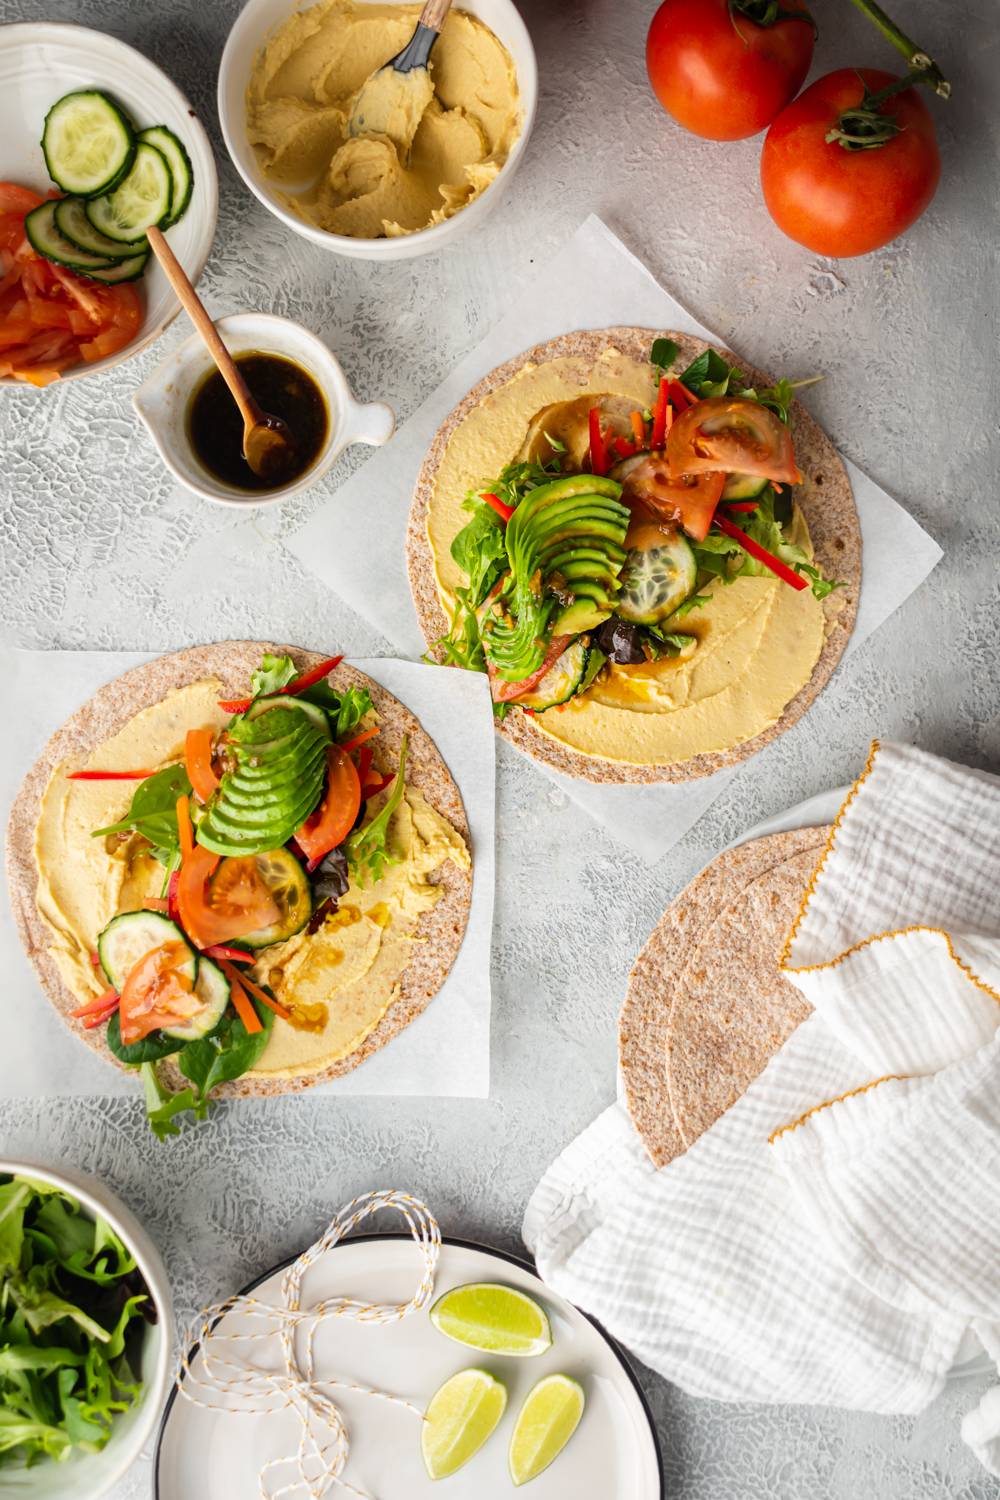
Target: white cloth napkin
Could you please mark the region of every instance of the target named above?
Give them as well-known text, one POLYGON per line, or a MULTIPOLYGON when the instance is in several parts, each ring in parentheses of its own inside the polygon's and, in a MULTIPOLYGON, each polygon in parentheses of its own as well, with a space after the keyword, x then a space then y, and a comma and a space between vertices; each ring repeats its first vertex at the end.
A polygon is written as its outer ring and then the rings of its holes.
MULTIPOLYGON (((411 600, 402 542, 415 481, 433 436, 450 411, 488 371, 536 343, 576 329, 628 325, 677 330, 714 342, 717 337, 690 315, 599 218, 590 215, 534 281, 519 289, 511 309, 399 430, 393 441, 373 454, 286 542, 292 553, 407 655, 418 656, 426 649, 411 600)), ((852 652, 908 598, 942 557, 941 549, 895 500, 850 462, 846 462, 862 527, 863 577, 857 620, 847 650, 852 652)), ((730 769, 678 786, 614 786, 572 779, 536 762, 560 789, 617 838, 647 861, 657 860, 689 831, 740 770, 730 769)), ((756 350, 742 347, 738 352, 753 360, 756 350)), ((824 712, 822 697, 809 716, 824 712)), ((813 372, 799 369, 785 372, 793 376, 813 372)))
MULTIPOLYGON (((440 750, 462 792, 474 853, 472 906, 463 944, 446 982, 428 1009, 387 1046, 351 1073, 297 1097, 331 1094, 487 1097, 489 1093, 490 1023, 490 954, 494 884, 494 749, 487 685, 475 676, 388 658, 351 661, 413 710, 440 750)), ((134 1095, 139 1083, 82 1044, 61 1021, 44 996, 17 935, 6 896, 0 902, 0 1022, 5 1040, 0 1050, 0 1096, 7 1097, 134 1095)), ((150 657, 137 652, 4 651, 0 676, 0 721, 6 728, 0 751, 0 817, 5 828, 8 810, 21 781, 52 732, 99 687, 150 657)), ((256 1109, 261 1101, 239 1101, 237 1108, 256 1109)))
MULTIPOLYGON (((830 1404, 880 1412, 917 1412, 936 1396, 965 1335, 975 1333, 995 1361, 1000 1355, 1000 917, 1000 780, 902 746, 877 748, 845 807, 785 956, 785 969, 816 1009, 741 1099, 681 1157, 657 1172, 620 1105, 608 1110, 553 1164, 528 1204, 523 1233, 544 1277, 669 1378, 690 1392, 719 1399, 830 1404)), ((964 1421, 962 1434, 988 1469, 1000 1473, 1000 1389, 993 1389, 964 1421)))

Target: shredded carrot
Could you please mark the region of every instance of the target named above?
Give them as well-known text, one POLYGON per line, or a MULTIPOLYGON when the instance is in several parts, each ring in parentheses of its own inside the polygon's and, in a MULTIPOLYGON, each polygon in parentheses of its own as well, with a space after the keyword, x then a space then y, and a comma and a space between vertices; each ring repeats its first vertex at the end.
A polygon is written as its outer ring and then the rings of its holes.
POLYGON ((257 1034, 262 1031, 263 1025, 258 1015, 233 971, 233 976, 229 976, 231 985, 230 994, 234 1007, 248 1034, 257 1034))
POLYGON ((169 911, 169 903, 167 899, 157 898, 146 898, 143 902, 143 907, 148 910, 167 914, 169 911))
POLYGON ((349 752, 376 736, 380 733, 380 728, 376 726, 365 731, 348 741, 341 744, 339 748, 345 752, 349 752))
POLYGON ((634 410, 631 414, 631 421, 633 433, 635 437, 636 443, 640 448, 644 446, 646 441, 645 428, 645 423, 642 414, 639 410, 634 410))
POLYGON ((187 796, 182 796, 177 799, 176 808, 179 838, 182 861, 187 859, 194 853, 194 840, 189 807, 189 802, 187 796))
POLYGON ((229 961, 224 959, 216 959, 229 981, 243 987, 262 1003, 283 1019, 290 1020, 291 1016, 289 1011, 257 985, 244 973, 237 971, 229 961))

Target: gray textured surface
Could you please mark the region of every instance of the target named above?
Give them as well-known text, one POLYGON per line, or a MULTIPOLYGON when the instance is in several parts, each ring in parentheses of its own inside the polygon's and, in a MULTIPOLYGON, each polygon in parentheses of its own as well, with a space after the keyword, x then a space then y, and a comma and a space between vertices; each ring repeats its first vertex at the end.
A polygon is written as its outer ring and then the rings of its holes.
MULTIPOLYGON (((343 1200, 371 1185, 404 1185, 426 1196, 448 1230, 516 1248, 522 1204, 550 1157, 614 1096, 614 1020, 632 959, 673 893, 722 844, 756 820, 857 772, 872 734, 900 737, 981 765, 1000 760, 995 397, 998 118, 993 107, 1000 26, 994 0, 970 0, 958 29, 932 0, 894 0, 900 19, 947 63, 956 97, 935 105, 946 171, 935 205, 905 241, 862 261, 826 264, 782 239, 767 218, 756 189, 757 141, 719 146, 684 136, 664 119, 647 90, 641 49, 652 0, 531 0, 523 5, 539 54, 542 105, 530 153, 486 231, 435 260, 381 267, 337 260, 287 235, 246 192, 222 157, 214 109, 215 65, 239 0, 166 0, 157 8, 114 0, 0 0, 0 20, 69 19, 107 29, 146 50, 194 98, 220 152, 220 229, 202 289, 216 313, 248 305, 296 316, 330 340, 361 397, 388 399, 404 417, 505 308, 515 288, 592 209, 600 213, 698 317, 760 365, 792 375, 827 371, 809 403, 843 450, 900 497, 946 548, 947 558, 924 588, 855 657, 803 722, 763 754, 675 852, 650 870, 633 861, 515 755, 501 747, 493 1098, 483 1103, 289 1100, 219 1112, 211 1129, 165 1147, 149 1139, 138 1103, 48 1100, 0 1108, 0 1147, 78 1164, 108 1179, 141 1215, 165 1250, 182 1308, 226 1292, 307 1241, 343 1200)), ((0 486, 4 564, 2 627, 5 637, 27 646, 168 648, 211 638, 262 634, 363 655, 387 649, 384 643, 297 566, 280 544, 282 532, 318 503, 337 511, 332 482, 280 519, 244 523, 175 491, 132 417, 128 394, 161 353, 187 331, 178 323, 155 350, 108 377, 48 394, 0 392, 0 486), (191 559, 208 552, 216 561, 219 591, 208 600, 189 594, 191 559)), ((642 1378, 659 1422, 672 1500, 879 1496, 881 1500, 983 1500, 1000 1492, 959 1445, 955 1414, 973 1401, 974 1385, 957 1385, 919 1421, 867 1418, 811 1409, 728 1408, 694 1401, 647 1374, 642 1378)), ((894 56, 844 0, 820 0, 818 66, 893 63, 894 56)), ((145 1500, 151 1488, 142 1467, 116 1493, 116 1500, 145 1500)))

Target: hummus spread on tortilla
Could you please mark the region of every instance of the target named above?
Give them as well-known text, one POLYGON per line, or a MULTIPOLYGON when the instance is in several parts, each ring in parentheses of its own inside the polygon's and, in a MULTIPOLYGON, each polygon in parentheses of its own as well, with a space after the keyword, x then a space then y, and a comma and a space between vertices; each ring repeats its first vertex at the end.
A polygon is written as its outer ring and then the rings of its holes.
MULTIPOLYGON (((312 933, 307 927, 281 943, 261 949, 252 977, 269 986, 291 1020, 276 1019, 266 1050, 251 1074, 260 1077, 293 1077, 320 1070, 354 1051, 375 1027, 398 993, 418 919, 435 905, 441 893, 433 878, 446 859, 467 870, 471 862, 464 840, 416 788, 407 786, 387 838, 392 858, 378 878, 365 886, 352 881, 338 905, 312 933)), ((93 831, 122 819, 133 796, 135 782, 70 780, 61 765, 55 768, 43 797, 33 846, 38 872, 37 907, 52 935, 50 951, 69 990, 85 1004, 106 988, 93 961, 99 935, 117 913, 132 911, 163 892, 164 869, 150 854, 150 845, 136 834, 93 837, 93 831)), ((83 768, 89 771, 137 766, 154 770, 183 759, 186 732, 194 727, 220 734, 232 716, 218 706, 222 690, 218 681, 204 680, 170 691, 162 701, 141 711, 91 753, 83 768)))
POLYGON ((437 224, 455 214, 489 186, 502 168, 522 126, 515 66, 506 48, 480 19, 455 8, 448 15, 426 68, 407 75, 385 73, 366 91, 365 112, 371 123, 355 119, 353 135, 347 128, 361 86, 411 40, 421 6, 322 0, 311 8, 297 12, 275 30, 255 59, 247 95, 247 130, 265 175, 284 188, 288 205, 308 223, 332 233, 363 238, 397 237, 437 224))
MULTIPOLYGON (((825 610, 811 589, 793 589, 773 575, 740 577, 724 586, 705 586, 710 599, 685 615, 678 628, 695 641, 677 655, 631 665, 610 663, 593 684, 561 707, 535 714, 533 722, 541 733, 588 756, 637 766, 682 762, 704 753, 728 750, 759 735, 777 722, 786 706, 810 679, 825 642, 825 610)), ((608 347, 594 360, 569 356, 522 367, 510 381, 484 398, 456 425, 434 478, 427 516, 427 529, 442 606, 451 617, 456 591, 467 579, 450 554, 451 542, 469 519, 461 502, 521 453, 533 418, 547 407, 590 394, 618 396, 646 411, 655 403, 656 387, 652 368, 608 347)), ((812 554, 806 521, 796 505, 787 533, 809 558, 812 554)))

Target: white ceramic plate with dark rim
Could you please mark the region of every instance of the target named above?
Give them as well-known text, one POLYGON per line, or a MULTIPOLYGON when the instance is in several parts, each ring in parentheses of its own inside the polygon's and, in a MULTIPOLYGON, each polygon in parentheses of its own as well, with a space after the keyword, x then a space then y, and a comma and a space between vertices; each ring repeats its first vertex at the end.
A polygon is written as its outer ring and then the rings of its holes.
MULTIPOLYGON (((442 1383, 461 1368, 487 1368, 508 1386, 508 1407, 498 1429, 477 1455, 448 1482, 429 1480, 421 1458, 419 1418, 406 1409, 349 1391, 337 1392, 352 1444, 344 1479, 378 1500, 446 1500, 449 1495, 491 1500, 511 1500, 516 1492, 508 1473, 507 1452, 514 1421, 528 1391, 543 1376, 560 1371, 582 1381, 587 1403, 579 1428, 559 1458, 524 1490, 535 1500, 664 1500, 662 1471, 652 1418, 636 1379, 622 1352, 595 1323, 544 1285, 526 1263, 501 1253, 458 1240, 446 1240, 441 1252, 434 1297, 468 1282, 495 1281, 523 1290, 546 1308, 553 1329, 553 1346, 542 1356, 526 1359, 494 1357, 460 1345, 436 1332, 425 1309, 393 1325, 375 1326, 333 1318, 316 1335, 317 1370, 406 1397, 422 1410, 442 1383)), ((154 1500, 244 1500, 257 1494, 260 1469, 269 1460, 295 1451, 300 1427, 289 1411, 254 1417, 203 1409, 173 1392, 164 1414, 155 1462, 154 1500)), ((419 1277, 419 1253, 408 1235, 358 1236, 341 1242, 306 1273, 303 1306, 338 1294, 381 1303, 406 1302, 419 1277)), ((251 1285, 257 1297, 278 1303, 284 1263, 251 1285)))
MULTIPOLYGON (((128 44, 104 33, 73 24, 34 22, 0 25, 0 180, 15 182, 43 194, 53 188, 39 143, 47 111, 61 96, 76 89, 98 88, 120 101, 139 129, 158 124, 167 125, 183 142, 193 163, 194 179, 192 198, 183 219, 168 231, 169 243, 193 283, 199 279, 214 240, 218 200, 216 165, 208 138, 187 98, 159 68, 128 44)), ((130 358, 160 335, 179 311, 178 302, 159 266, 151 259, 143 279, 136 283, 145 304, 145 317, 136 338, 117 355, 65 371, 62 381, 88 376, 130 358)), ((24 388, 12 378, 0 378, 0 384, 24 388)))

